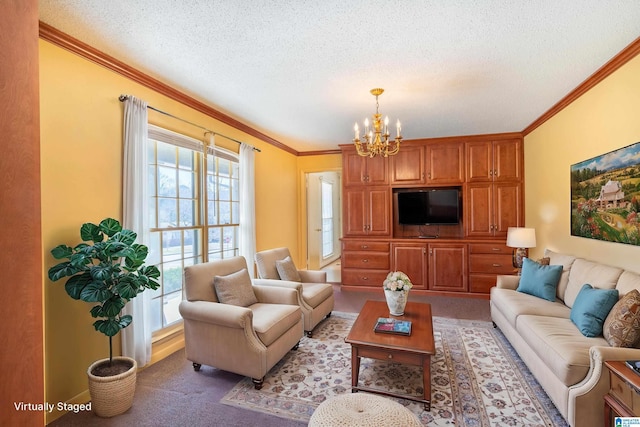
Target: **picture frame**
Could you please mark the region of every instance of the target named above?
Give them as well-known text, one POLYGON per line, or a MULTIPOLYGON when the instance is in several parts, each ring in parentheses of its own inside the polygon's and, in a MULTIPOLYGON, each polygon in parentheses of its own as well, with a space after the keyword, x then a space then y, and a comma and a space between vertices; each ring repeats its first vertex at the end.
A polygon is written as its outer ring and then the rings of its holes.
POLYGON ((640 141, 625 147, 571 165, 571 235, 599 240, 640 246, 640 176, 640 141))

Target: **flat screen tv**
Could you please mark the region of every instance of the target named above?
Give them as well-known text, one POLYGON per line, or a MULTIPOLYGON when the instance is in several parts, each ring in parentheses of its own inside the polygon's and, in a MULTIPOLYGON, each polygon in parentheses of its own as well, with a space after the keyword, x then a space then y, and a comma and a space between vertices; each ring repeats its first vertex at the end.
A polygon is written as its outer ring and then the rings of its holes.
POLYGON ((403 225, 452 225, 459 224, 460 216, 459 189, 453 188, 440 188, 438 189, 421 189, 401 191, 397 193, 399 223, 403 225))

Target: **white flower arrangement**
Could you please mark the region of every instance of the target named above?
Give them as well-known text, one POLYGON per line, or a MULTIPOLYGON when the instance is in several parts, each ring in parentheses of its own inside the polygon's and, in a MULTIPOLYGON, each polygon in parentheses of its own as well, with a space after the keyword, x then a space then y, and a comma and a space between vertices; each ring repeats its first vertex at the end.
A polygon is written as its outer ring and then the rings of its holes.
POLYGON ((393 291, 407 291, 412 288, 412 284, 408 276, 404 273, 400 271, 397 271, 389 273, 383 283, 383 289, 393 291))

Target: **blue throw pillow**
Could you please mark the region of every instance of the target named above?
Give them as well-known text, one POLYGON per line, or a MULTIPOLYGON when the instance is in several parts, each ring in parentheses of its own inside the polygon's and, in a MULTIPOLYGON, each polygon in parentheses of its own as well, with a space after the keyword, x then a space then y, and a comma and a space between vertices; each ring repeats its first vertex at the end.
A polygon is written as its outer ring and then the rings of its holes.
POLYGON ((604 321, 614 305, 618 302, 618 298, 619 294, 617 289, 602 289, 594 288, 589 284, 584 284, 578 294, 571 310, 570 315, 570 319, 578 328, 583 335, 587 337, 596 337, 602 335, 604 321))
POLYGON ((556 298, 556 289, 562 273, 563 265, 543 265, 524 257, 519 284, 517 291, 535 296, 553 302, 556 298))

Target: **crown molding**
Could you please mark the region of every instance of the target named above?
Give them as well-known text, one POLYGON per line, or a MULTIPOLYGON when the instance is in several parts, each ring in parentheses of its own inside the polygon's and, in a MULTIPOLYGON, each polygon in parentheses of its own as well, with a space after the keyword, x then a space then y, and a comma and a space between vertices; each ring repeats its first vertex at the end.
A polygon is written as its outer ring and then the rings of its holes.
POLYGON ((541 116, 523 130, 522 134, 526 136, 545 122, 554 116, 603 80, 621 67, 640 53, 640 36, 636 39, 584 81, 541 116))
POLYGON ((155 91, 206 115, 287 152, 299 156, 299 152, 275 139, 191 97, 160 81, 128 65, 123 62, 76 39, 41 21, 39 21, 39 37, 61 48, 78 55, 83 58, 106 68, 155 91))

